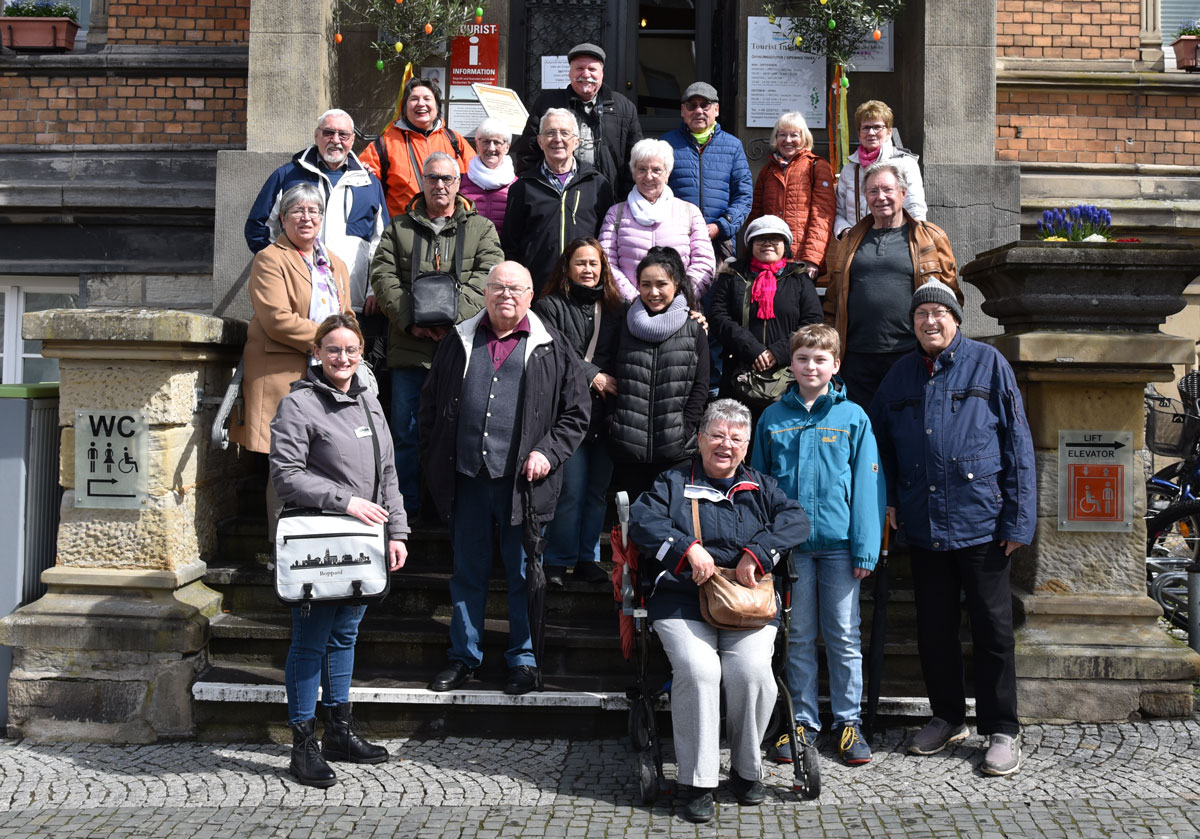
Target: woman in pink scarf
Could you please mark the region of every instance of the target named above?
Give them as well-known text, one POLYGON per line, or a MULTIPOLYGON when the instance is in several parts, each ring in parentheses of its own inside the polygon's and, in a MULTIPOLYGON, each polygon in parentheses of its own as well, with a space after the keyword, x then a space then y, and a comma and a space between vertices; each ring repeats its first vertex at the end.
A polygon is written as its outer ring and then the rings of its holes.
MULTIPOLYGON (((709 327, 724 347, 725 359, 719 395, 753 402, 737 386, 736 377, 749 371, 766 374, 787 370, 790 360, 789 343, 791 334, 802 325, 823 322, 823 314, 816 288, 803 263, 790 261, 793 238, 789 227, 779 216, 765 215, 750 223, 745 233, 748 255, 722 267, 714 283, 709 327)), ((756 418, 770 401, 749 405, 756 418)))
POLYGON ((854 120, 860 144, 841 171, 836 189, 836 215, 833 234, 839 239, 860 220, 869 214, 866 201, 865 172, 874 163, 888 159, 902 168, 907 182, 907 194, 903 207, 914 219, 925 220, 927 212, 922 179, 917 156, 908 150, 894 146, 892 139, 894 114, 888 105, 878 100, 869 100, 855 109, 854 120))

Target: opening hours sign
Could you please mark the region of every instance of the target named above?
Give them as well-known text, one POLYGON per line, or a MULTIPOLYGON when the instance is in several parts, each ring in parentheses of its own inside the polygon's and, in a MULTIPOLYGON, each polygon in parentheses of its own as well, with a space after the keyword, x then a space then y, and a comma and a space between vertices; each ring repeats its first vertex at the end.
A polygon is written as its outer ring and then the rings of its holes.
POLYGON ((1107 531, 1128 532, 1132 530, 1133 462, 1132 431, 1059 430, 1059 481, 1058 530, 1063 531, 1107 531))

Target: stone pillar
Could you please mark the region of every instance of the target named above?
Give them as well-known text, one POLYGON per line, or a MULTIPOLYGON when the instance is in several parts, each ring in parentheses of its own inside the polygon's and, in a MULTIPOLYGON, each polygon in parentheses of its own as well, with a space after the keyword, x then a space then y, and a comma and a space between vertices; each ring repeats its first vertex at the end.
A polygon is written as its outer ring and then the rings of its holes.
POLYGON ((1159 72, 1163 71, 1165 64, 1162 40, 1160 9, 1160 0, 1140 0, 1140 44, 1139 69, 1159 72))
POLYGON ((998 317, 1009 332, 987 339, 1010 360, 1021 385, 1035 449, 1038 487, 1037 528, 1033 544, 1012 555, 1019 705, 1022 719, 1041 721, 1124 721, 1135 715, 1183 717, 1193 712, 1192 682, 1200 673, 1200 657, 1169 637, 1157 623, 1162 609, 1145 594, 1145 479, 1135 457, 1131 532, 1059 531, 1059 430, 1132 431, 1135 451, 1144 448, 1143 390, 1146 383, 1174 381, 1173 366, 1194 360, 1193 340, 1161 334, 1155 324, 1183 306, 1182 290, 1200 266, 1195 250, 1160 247, 1040 248, 1034 243, 1017 243, 985 255, 964 268, 964 277, 984 290, 984 310, 998 317), (1151 312, 1139 325, 1137 316, 1151 312))
POLYGON ((55 566, 42 573, 48 594, 0 621, 0 642, 14 649, 14 665, 9 684, 10 734, 44 740, 142 742, 192 734, 191 683, 207 662, 208 619, 220 610, 220 596, 203 585, 204 558, 216 550, 216 523, 234 513, 235 495, 228 490, 240 473, 236 450, 218 451, 207 443, 215 411, 208 398, 222 396, 245 340, 245 325, 208 316, 165 310, 53 310, 25 315, 24 338, 43 341, 43 355, 60 359, 61 483, 64 489, 55 566), (141 411, 147 425, 146 500, 138 509, 95 509, 78 506, 75 473, 75 424, 78 411, 141 411))
POLYGON ((336 65, 332 53, 333 0, 251 0, 250 12, 249 59, 247 101, 247 150, 218 152, 212 299, 213 314, 248 319, 252 313, 245 289, 252 257, 243 237, 245 218, 260 188, 272 171, 312 143, 318 115, 334 105, 334 92, 337 88, 336 65))

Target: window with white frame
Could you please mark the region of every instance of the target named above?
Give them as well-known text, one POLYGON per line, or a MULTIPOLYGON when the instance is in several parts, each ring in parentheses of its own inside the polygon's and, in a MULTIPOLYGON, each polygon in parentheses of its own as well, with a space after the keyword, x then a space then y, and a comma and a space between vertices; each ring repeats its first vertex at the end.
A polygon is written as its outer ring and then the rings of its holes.
POLYGON ((63 278, 4 276, 0 280, 0 376, 3 384, 16 384, 59 381, 58 360, 41 356, 41 340, 25 340, 21 335, 21 324, 24 313, 59 308, 77 308, 79 304, 79 281, 63 278))

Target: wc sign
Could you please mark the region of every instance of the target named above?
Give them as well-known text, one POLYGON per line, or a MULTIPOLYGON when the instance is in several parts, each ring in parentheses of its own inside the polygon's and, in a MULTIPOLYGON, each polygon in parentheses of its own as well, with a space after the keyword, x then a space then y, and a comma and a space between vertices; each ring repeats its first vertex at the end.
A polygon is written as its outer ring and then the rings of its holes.
POLYGON ((141 411, 90 411, 78 410, 75 419, 75 506, 84 508, 139 509, 147 502, 147 448, 148 426, 141 411))
POLYGON ((1129 532, 1132 528, 1132 490, 1133 464, 1132 431, 1075 431, 1059 430, 1059 530, 1129 532))

